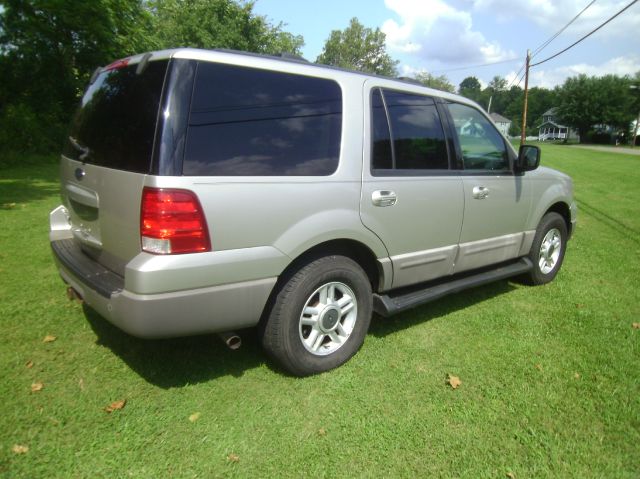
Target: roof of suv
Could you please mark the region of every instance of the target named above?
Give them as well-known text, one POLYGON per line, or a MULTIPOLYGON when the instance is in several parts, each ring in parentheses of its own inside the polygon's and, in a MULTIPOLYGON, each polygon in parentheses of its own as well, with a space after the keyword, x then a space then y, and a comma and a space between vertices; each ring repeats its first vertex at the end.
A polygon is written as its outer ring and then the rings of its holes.
MULTIPOLYGON (((150 60, 154 60, 174 58, 210 61, 218 61, 229 62, 229 60, 236 59, 238 64, 266 68, 275 63, 284 66, 286 70, 307 71, 312 74, 313 70, 321 70, 333 72, 339 75, 354 76, 388 81, 403 85, 403 88, 412 89, 417 89, 430 92, 430 94, 460 102, 477 105, 476 103, 464 97, 454 94, 422 85, 413 79, 388 77, 327 65, 312 63, 300 57, 292 56, 277 56, 225 49, 215 49, 209 50, 193 48, 177 48, 150 52, 150 60)), ((134 64, 144 60, 148 53, 136 55, 128 58, 128 64, 134 64)))

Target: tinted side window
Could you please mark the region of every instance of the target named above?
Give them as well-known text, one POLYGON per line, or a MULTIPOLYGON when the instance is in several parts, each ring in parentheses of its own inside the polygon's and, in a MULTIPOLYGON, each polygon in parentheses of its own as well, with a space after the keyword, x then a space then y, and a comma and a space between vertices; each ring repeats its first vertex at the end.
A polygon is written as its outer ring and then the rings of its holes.
POLYGON ((390 120, 395 162, 395 169, 448 169, 448 158, 443 128, 433 98, 424 96, 385 90, 383 93, 390 120))
POLYGON ((390 132, 388 120, 380 89, 375 89, 372 94, 372 135, 373 139, 372 150, 372 159, 371 164, 373 169, 392 169, 393 165, 390 132))
POLYGON ((506 146, 503 139, 493 124, 476 109, 462 104, 450 103, 448 107, 452 117, 462 152, 463 161, 465 169, 486 170, 509 170, 509 164, 506 146))
POLYGON ((287 175, 330 175, 337 169, 340 149, 342 114, 342 100, 340 86, 334 81, 290 74, 222 64, 200 63, 197 72, 189 123, 183 171, 184 175, 258 176, 287 175))

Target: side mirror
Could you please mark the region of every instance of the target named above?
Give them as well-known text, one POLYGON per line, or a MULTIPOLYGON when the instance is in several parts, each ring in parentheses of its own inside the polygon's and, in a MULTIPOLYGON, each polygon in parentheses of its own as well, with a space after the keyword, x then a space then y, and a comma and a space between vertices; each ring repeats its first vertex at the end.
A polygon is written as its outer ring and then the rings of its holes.
POLYGON ((539 147, 530 145, 521 145, 519 149, 518 159, 516 165, 516 171, 519 172, 531 171, 537 169, 539 165, 540 161, 541 152, 539 147))

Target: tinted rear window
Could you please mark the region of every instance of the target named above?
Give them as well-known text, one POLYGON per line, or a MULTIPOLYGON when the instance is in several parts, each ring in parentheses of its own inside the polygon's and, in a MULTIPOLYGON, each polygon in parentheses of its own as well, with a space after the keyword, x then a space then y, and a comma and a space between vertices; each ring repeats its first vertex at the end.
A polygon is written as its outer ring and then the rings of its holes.
POLYGON ((390 120, 394 147, 396 169, 448 169, 448 158, 443 128, 433 99, 425 96, 391 91, 383 91, 390 120))
POLYGON ((93 84, 87 89, 72 122, 68 139, 64 151, 65 156, 77 160, 111 168, 144 173, 149 172, 159 105, 168 61, 152 61, 140 75, 136 74, 136 65, 101 73, 93 84))
POLYGON ((338 168, 342 117, 342 100, 340 86, 335 81, 285 73, 221 64, 201 63, 198 67, 190 116, 183 170, 183 175, 242 176, 304 175, 330 175, 338 168))

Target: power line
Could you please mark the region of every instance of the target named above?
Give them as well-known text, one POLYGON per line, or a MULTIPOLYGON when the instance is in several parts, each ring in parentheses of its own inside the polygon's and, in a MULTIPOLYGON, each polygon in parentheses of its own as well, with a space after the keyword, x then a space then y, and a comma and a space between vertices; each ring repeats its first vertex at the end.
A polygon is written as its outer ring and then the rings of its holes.
MULTIPOLYGON (((574 22, 589 8, 597 1, 593 0, 576 15, 561 29, 548 39, 535 49, 531 57, 534 58, 538 54, 555 39, 561 34, 574 22)), ((524 73, 520 76, 524 69, 527 63, 523 63, 523 64, 511 81, 506 89, 509 89, 512 85, 519 86, 524 78, 524 73)))
MULTIPOLYGON (((526 63, 523 63, 523 64, 515 75, 512 79, 508 86, 507 85, 507 90, 509 90, 510 89, 513 84, 514 86, 515 81, 524 69, 526 65, 526 63)), ((521 82, 518 82, 517 86, 519 86, 519 83, 521 82)))
POLYGON ((526 74, 526 72, 523 72, 522 75, 518 81, 516 85, 517 86, 519 87, 524 78, 526 74))
POLYGON ((632 2, 611 17, 600 25, 578 40, 564 49, 549 57, 541 61, 534 64, 530 65, 532 67, 537 66, 546 62, 564 53, 578 44, 591 35, 599 30, 621 14, 639 1, 637 0, 633 0, 632 2))
MULTIPOLYGON (((588 5, 575 16, 560 30, 538 47, 537 47, 532 56, 532 58, 534 57, 543 49, 548 45, 563 32, 578 18, 589 8, 596 2, 596 0, 592 0, 588 5)), ((514 59, 476 65, 465 67, 460 67, 443 70, 433 71, 432 74, 440 73, 444 73, 469 69, 500 64, 509 63, 517 60, 515 57, 514 59)), ((507 87, 509 89, 518 77, 525 67, 525 64, 523 64, 507 87)), ((518 87, 524 77, 524 74, 518 82, 518 87)))
POLYGON ((518 58, 512 58, 512 59, 494 62, 482 64, 471 65, 462 67, 458 67, 450 69, 432 71, 431 74, 444 73, 455 71, 465 70, 482 67, 495 65, 500 64, 511 63, 520 59, 518 58))
POLYGON ((596 0, 592 0, 588 5, 568 22, 565 26, 546 41, 538 47, 535 50, 532 55, 532 59, 542 50, 547 46, 556 38, 562 33, 577 19, 589 8, 596 2, 596 0))

